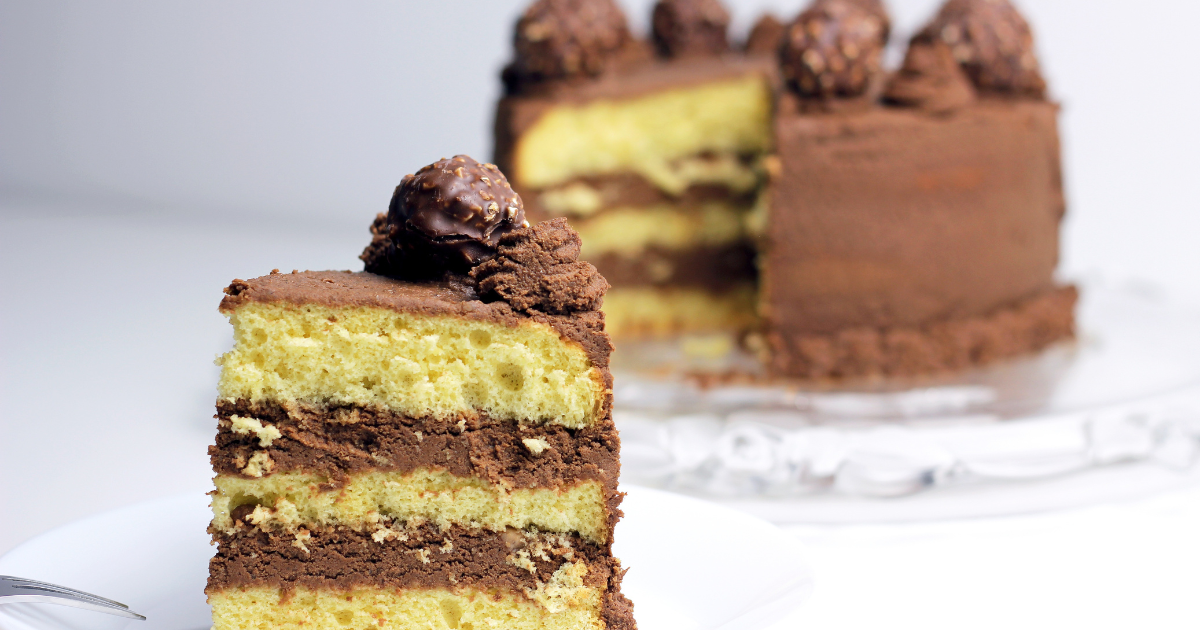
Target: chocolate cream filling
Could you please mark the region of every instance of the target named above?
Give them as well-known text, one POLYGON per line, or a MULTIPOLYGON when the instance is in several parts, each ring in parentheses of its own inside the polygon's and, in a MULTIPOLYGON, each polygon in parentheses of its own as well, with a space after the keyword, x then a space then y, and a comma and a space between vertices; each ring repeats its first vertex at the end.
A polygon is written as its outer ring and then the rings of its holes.
POLYGON ((636 256, 626 256, 619 254, 605 254, 590 260, 611 284, 618 287, 647 286, 699 288, 719 292, 753 283, 757 276, 754 248, 748 244, 734 244, 729 246, 703 247, 675 251, 654 247, 648 248, 636 256))
POLYGON ((485 414, 454 419, 412 418, 387 410, 348 406, 325 406, 302 404, 255 403, 242 400, 217 402, 218 432, 215 445, 209 448, 211 463, 218 474, 240 475, 253 453, 265 450, 274 463, 274 472, 299 472, 326 476, 335 487, 350 474, 373 471, 408 472, 423 468, 440 469, 460 477, 474 477, 515 488, 556 488, 594 479, 603 483, 609 496, 614 498, 619 469, 619 436, 610 416, 586 428, 570 429, 554 424, 528 425, 492 419, 485 414), (251 418, 275 428, 281 435, 264 448, 255 432, 238 433, 233 430, 232 416, 251 418))
MULTIPOLYGON (((521 193, 527 214, 532 219, 545 219, 564 215, 545 199, 552 199, 555 192, 565 190, 577 185, 582 185, 595 192, 601 205, 599 209, 585 216, 601 215, 606 209, 625 207, 640 207, 664 204, 670 204, 684 208, 692 207, 715 201, 750 207, 754 204, 757 188, 748 192, 738 192, 720 184, 694 184, 678 195, 672 195, 660 189, 657 185, 635 173, 616 173, 579 177, 546 191, 522 189, 521 193)), ((754 156, 742 156, 741 160, 748 163, 754 156)))
POLYGON ((343 528, 302 530, 298 533, 270 533, 254 530, 232 536, 216 534, 217 553, 210 563, 210 575, 206 591, 211 595, 230 588, 265 587, 281 589, 285 596, 295 588, 348 590, 356 588, 404 589, 502 589, 524 597, 547 582, 565 562, 583 562, 588 569, 581 579, 586 587, 605 590, 602 615, 610 628, 633 627, 630 603, 620 593, 619 588, 624 572, 608 547, 591 544, 576 535, 559 535, 511 530, 498 532, 454 526, 443 530, 429 523, 365 533, 343 528))

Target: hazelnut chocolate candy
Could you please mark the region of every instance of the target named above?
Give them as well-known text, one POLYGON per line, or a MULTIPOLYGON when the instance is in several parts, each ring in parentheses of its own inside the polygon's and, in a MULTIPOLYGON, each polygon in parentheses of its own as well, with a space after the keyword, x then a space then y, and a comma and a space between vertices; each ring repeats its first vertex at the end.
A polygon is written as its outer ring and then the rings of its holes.
POLYGON ((817 3, 803 12, 788 26, 780 52, 781 71, 791 87, 802 97, 823 99, 859 96, 866 92, 871 80, 880 73, 882 52, 885 42, 885 26, 878 14, 863 6, 862 0, 826 0, 817 3))
POLYGON ((404 177, 394 194, 386 217, 380 216, 372 228, 375 237, 363 256, 368 271, 405 279, 441 278, 446 272, 464 274, 481 262, 495 255, 497 245, 502 235, 526 225, 522 201, 496 166, 478 162, 468 156, 460 155, 440 160, 404 177))
POLYGON ((660 55, 671 57, 717 55, 728 52, 730 48, 727 37, 727 30, 731 16, 718 0, 659 0, 653 9, 652 20, 653 40, 660 55))
POLYGON ((931 23, 914 38, 914 42, 938 40, 948 46, 957 62, 961 65, 980 92, 1002 93, 1043 98, 1046 86, 1034 50, 1032 32, 1027 22, 1008 0, 948 0, 931 23))

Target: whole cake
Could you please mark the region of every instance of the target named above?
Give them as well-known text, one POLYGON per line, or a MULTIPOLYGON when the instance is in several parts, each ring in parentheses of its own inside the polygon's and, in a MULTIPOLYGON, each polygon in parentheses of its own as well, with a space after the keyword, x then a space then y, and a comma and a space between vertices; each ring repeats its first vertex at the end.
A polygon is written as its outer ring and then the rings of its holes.
POLYGON ((879 0, 817 0, 786 24, 767 15, 755 25, 745 45, 734 51, 725 34, 730 15, 714 0, 660 0, 653 9, 651 42, 631 37, 624 15, 612 0, 538 0, 516 24, 514 61, 504 71, 506 93, 496 109, 496 158, 537 218, 566 216, 585 238, 584 255, 614 284, 604 307, 613 336, 638 338, 713 331, 734 334, 776 375, 808 378, 914 374, 959 369, 1033 351, 1073 335, 1076 289, 1054 282, 1063 203, 1056 104, 1047 99, 1028 24, 1007 0, 950 0, 910 42, 902 68, 885 72, 880 61, 892 27, 879 0))
POLYGON ((363 255, 367 271, 277 273, 229 285, 219 308, 234 324, 234 348, 220 359, 217 440, 209 452, 216 473, 211 533, 217 546, 207 589, 215 630, 280 628, 490 629, 634 629, 631 604, 619 592, 623 571, 610 549, 622 495, 617 490, 620 442, 611 417, 610 344, 599 307, 608 285, 591 264, 579 261, 580 239, 561 219, 529 226, 520 200, 497 167, 457 155, 421 169, 398 185, 388 213, 375 219, 372 242, 363 255))

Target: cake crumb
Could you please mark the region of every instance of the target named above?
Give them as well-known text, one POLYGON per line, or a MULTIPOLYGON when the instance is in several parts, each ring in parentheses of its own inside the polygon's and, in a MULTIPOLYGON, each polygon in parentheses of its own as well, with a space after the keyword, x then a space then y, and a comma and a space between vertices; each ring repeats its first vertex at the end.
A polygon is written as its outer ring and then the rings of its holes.
POLYGON ((389 528, 383 527, 372 533, 372 539, 377 543, 381 544, 386 541, 397 540, 404 542, 408 540, 407 534, 393 530, 389 528))
POLYGON ((251 457, 247 465, 240 471, 247 476, 258 478, 270 473, 274 467, 274 462, 266 451, 256 451, 251 457))
POLYGON ((244 417, 236 415, 231 415, 230 420, 232 424, 232 429, 235 433, 242 434, 255 434, 258 438, 260 446, 265 448, 270 447, 273 441, 282 437, 282 433, 274 426, 269 424, 265 425, 258 419, 250 417, 244 417))
POLYGON ((423 442, 424 434, 420 431, 415 431, 414 433, 418 441, 419 442, 423 442))
POLYGON ((526 570, 535 575, 537 570, 536 566, 533 562, 528 551, 523 549, 512 555, 507 556, 505 562, 510 565, 526 570))
POLYGON ((420 549, 414 550, 410 553, 413 553, 420 559, 423 564, 430 564, 430 551, 426 548, 422 548, 420 549))
POLYGON ((536 589, 530 588, 524 589, 527 596, 540 604, 548 611, 554 615, 573 606, 580 597, 585 594, 586 588, 583 581, 583 577, 588 571, 587 566, 582 562, 566 562, 558 568, 548 581, 544 583, 538 580, 536 589))
POLYGON ((466 431, 466 421, 462 419, 460 419, 457 424, 457 428, 458 428, 460 434, 466 431))
POLYGON ((309 531, 305 529, 301 529, 296 533, 295 538, 292 544, 306 553, 310 553, 307 543, 312 539, 311 535, 309 531))
POLYGON ((550 444, 545 440, 541 438, 526 438, 521 441, 527 449, 534 455, 537 456, 550 449, 550 444))
POLYGON ((444 554, 448 554, 453 552, 454 546, 452 541, 447 538, 443 540, 443 545, 438 549, 444 554))

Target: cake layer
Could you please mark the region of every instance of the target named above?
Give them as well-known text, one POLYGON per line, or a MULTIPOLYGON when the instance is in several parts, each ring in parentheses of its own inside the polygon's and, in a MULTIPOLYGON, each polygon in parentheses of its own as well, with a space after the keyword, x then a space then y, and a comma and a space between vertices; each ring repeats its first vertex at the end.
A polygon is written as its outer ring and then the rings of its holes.
POLYGON ((831 335, 848 328, 908 328, 939 321, 980 316, 1051 289, 1058 256, 1058 227, 1064 211, 1056 124, 1057 106, 1046 102, 985 100, 943 117, 895 107, 826 114, 781 113, 776 120, 778 171, 773 177, 762 270, 762 312, 767 324, 785 336, 831 335))
POLYGON ((555 594, 542 596, 552 609, 521 594, 468 588, 398 590, 363 588, 347 592, 298 588, 287 592, 265 587, 226 590, 208 594, 213 614, 213 630, 315 630, 357 628, 377 628, 381 630, 483 630, 493 628, 517 630, 599 630, 635 627, 631 615, 626 620, 606 618, 602 594, 599 590, 554 584, 546 584, 545 591, 555 594))
MULTIPOLYGON (((217 553, 210 562, 210 575, 206 591, 212 604, 224 599, 231 610, 248 603, 244 594, 270 592, 276 597, 265 600, 287 609, 304 593, 356 599, 367 593, 423 593, 454 597, 482 593, 499 595, 532 612, 528 605, 541 609, 541 614, 558 615, 583 601, 590 612, 598 612, 611 629, 632 626, 630 603, 619 593, 623 571, 606 546, 596 546, 574 536, 516 531, 494 532, 456 527, 444 531, 428 523, 377 536, 346 529, 304 531, 300 535, 257 532, 232 536, 216 535, 217 553)), ((259 599, 255 599, 256 615, 268 612, 259 599)), ((324 610, 339 610, 341 605, 326 600, 324 610)))
POLYGON ((351 590, 357 588, 416 589, 469 587, 483 589, 504 589, 519 593, 550 581, 565 563, 576 563, 583 571, 582 582, 587 587, 616 590, 622 573, 618 561, 610 555, 607 545, 595 545, 575 535, 509 530, 501 532, 455 526, 444 530, 430 523, 370 533, 343 528, 306 530, 298 534, 255 531, 231 536, 218 534, 215 538, 219 549, 210 563, 209 593, 231 588, 261 587, 351 590))
POLYGON ((496 129, 498 162, 518 190, 547 188, 583 175, 626 172, 637 173, 666 191, 681 192, 691 183, 713 177, 685 159, 702 154, 752 154, 764 151, 770 145, 770 119, 773 108, 770 65, 756 60, 712 59, 652 65, 627 74, 613 74, 587 84, 561 87, 549 95, 507 97, 498 106, 496 129))
POLYGON ((614 494, 619 468, 619 436, 610 418, 577 430, 552 424, 531 425, 495 420, 485 415, 464 417, 457 422, 428 417, 414 418, 371 408, 343 407, 330 408, 307 405, 252 404, 247 401, 218 402, 219 432, 210 452, 213 468, 219 474, 239 476, 258 452, 269 458, 274 472, 304 473, 324 477, 334 484, 344 483, 348 475, 373 471, 408 472, 423 468, 439 469, 458 477, 473 477, 511 488, 556 488, 588 480, 601 482, 614 494))
MULTIPOLYGON (((697 247, 682 251, 665 251, 655 247, 647 248, 635 256, 607 254, 589 259, 613 286, 624 288, 642 286, 676 287, 700 289, 718 293, 740 286, 744 287, 753 283, 757 275, 754 249, 748 244, 734 244, 722 247, 697 247)), ((610 302, 606 301, 605 310, 610 309, 610 302)))
POLYGON ((286 472, 251 479, 234 475, 216 475, 212 503, 214 529, 223 532, 235 532, 242 520, 262 529, 288 531, 300 528, 343 526, 365 531, 381 528, 388 519, 401 522, 424 518, 446 528, 457 524, 500 531, 510 527, 518 528, 535 527, 544 532, 578 532, 590 541, 605 542, 617 517, 616 504, 620 500, 597 481, 585 481, 558 488, 509 488, 472 477, 459 477, 437 469, 421 469, 410 472, 370 472, 348 475, 341 484, 330 484, 328 477, 286 472))
POLYGON ((573 428, 586 426, 607 415, 611 377, 607 372, 608 341, 598 312, 577 317, 529 316, 516 315, 506 303, 479 303, 469 287, 416 285, 363 273, 309 272, 302 274, 277 274, 234 284, 221 306, 234 327, 235 347, 221 358, 220 400, 283 403, 301 402, 380 407, 413 417, 453 418, 482 412, 499 419, 554 423, 573 428))
POLYGON ((779 374, 805 378, 846 377, 878 375, 903 376, 961 369, 1038 350, 1060 340, 1071 338, 1074 333, 1074 309, 1077 299, 1077 290, 1069 285, 1041 293, 981 316, 932 322, 920 327, 901 327, 882 329, 853 326, 828 335, 787 335, 778 330, 768 332, 767 341, 771 351, 771 367, 779 374))
POLYGON ((526 189, 522 195, 528 215, 547 218, 562 216, 572 218, 587 217, 611 208, 650 206, 668 204, 692 207, 711 202, 722 202, 739 205, 751 205, 764 176, 757 157, 747 156, 722 155, 718 156, 695 156, 694 160, 737 164, 726 168, 736 171, 739 175, 721 178, 716 182, 692 182, 682 191, 664 192, 651 181, 632 173, 620 173, 580 177, 550 189, 538 190, 526 189))
POLYGON ((614 337, 663 336, 679 333, 737 331, 749 329, 756 322, 755 291, 753 285, 743 285, 718 292, 695 288, 661 288, 645 286, 620 287, 609 290, 603 306, 607 321, 607 330, 614 337))
POLYGON ((602 255, 611 253, 632 256, 649 247, 655 247, 663 250, 680 251, 698 247, 711 247, 735 244, 745 240, 744 218, 751 208, 714 200, 692 208, 669 204, 641 207, 619 207, 609 208, 590 217, 573 219, 572 224, 584 241, 581 257, 590 261, 602 255))

